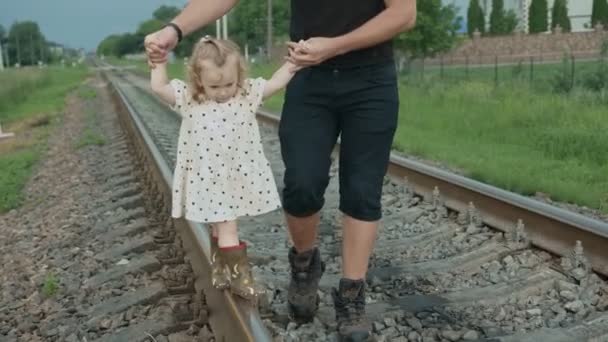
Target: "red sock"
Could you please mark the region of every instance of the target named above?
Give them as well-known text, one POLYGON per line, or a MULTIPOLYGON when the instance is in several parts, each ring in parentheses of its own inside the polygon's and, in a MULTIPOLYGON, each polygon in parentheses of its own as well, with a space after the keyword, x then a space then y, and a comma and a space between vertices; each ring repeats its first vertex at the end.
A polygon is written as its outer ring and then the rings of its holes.
POLYGON ((238 243, 240 244, 233 246, 229 246, 221 247, 219 248, 223 251, 240 250, 245 248, 246 246, 247 245, 243 242, 238 243))

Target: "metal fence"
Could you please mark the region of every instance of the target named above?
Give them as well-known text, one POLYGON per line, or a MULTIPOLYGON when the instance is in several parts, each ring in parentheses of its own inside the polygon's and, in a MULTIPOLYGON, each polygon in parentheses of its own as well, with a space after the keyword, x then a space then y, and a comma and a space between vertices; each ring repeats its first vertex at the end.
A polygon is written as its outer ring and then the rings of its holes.
POLYGON ((575 53, 558 55, 546 56, 492 56, 491 63, 489 55, 481 58, 446 59, 442 58, 413 60, 409 63, 401 63, 400 72, 406 81, 471 81, 477 81, 492 82, 496 85, 513 82, 527 82, 532 85, 545 86, 553 82, 565 82, 564 79, 569 80, 572 87, 592 74, 606 72, 607 56, 598 52, 592 53, 575 53))

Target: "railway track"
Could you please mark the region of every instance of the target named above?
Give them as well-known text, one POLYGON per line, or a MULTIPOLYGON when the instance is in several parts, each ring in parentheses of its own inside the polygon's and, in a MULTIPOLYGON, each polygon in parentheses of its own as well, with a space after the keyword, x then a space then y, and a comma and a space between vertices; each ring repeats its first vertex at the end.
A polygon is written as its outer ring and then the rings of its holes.
MULTIPOLYGON (((384 218, 368 274, 368 312, 373 320, 374 332, 378 341, 608 341, 608 286, 604 278, 608 273, 608 224, 556 208, 393 155, 383 195, 384 218)), ((208 241, 205 227, 181 220, 173 222, 197 277, 195 287, 206 294, 211 326, 218 341, 333 341, 335 325, 330 290, 340 278, 340 237, 338 223, 336 167, 332 167, 332 179, 326 193, 327 203, 322 213, 319 242, 323 258, 329 264, 320 284, 321 304, 318 316, 313 323, 298 326, 288 321, 286 311, 286 291, 289 275, 287 260, 288 242, 282 215, 280 211, 242 221, 239 232, 249 244, 254 275, 268 289, 258 309, 225 293, 218 292, 209 285, 208 241)), ((105 72, 114 89, 114 98, 123 115, 123 125, 129 131, 145 169, 155 181, 164 212, 168 213, 172 166, 175 162, 176 144, 180 121, 175 114, 153 98, 147 90, 147 79, 111 69, 105 72)), ((270 113, 258 113, 266 154, 273 168, 277 183, 281 187, 283 171, 276 128, 278 119, 270 113)))

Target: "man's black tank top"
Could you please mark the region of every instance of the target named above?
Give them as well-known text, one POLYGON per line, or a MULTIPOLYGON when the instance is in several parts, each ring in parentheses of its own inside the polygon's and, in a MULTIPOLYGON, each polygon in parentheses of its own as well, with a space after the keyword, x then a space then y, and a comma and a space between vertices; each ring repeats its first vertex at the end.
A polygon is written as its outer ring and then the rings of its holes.
MULTIPOLYGON (((290 39, 295 42, 313 37, 333 37, 345 34, 359 27, 385 9, 384 0, 291 0, 291 10, 290 39)), ((393 60, 393 49, 392 40, 388 40, 377 45, 347 53, 328 60, 323 64, 340 67, 360 66, 393 60)))

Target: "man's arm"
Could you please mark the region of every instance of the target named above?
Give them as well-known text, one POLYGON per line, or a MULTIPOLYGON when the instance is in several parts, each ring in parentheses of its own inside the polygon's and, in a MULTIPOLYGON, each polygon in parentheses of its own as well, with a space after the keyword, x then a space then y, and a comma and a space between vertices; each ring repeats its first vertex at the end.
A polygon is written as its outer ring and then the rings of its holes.
POLYGON ((238 3, 238 0, 191 0, 178 16, 171 21, 179 26, 185 36, 210 23, 220 18, 238 3))
POLYGON ((338 50, 338 54, 342 54, 351 51, 369 47, 390 39, 402 32, 409 30, 415 26, 417 9, 416 4, 416 0, 385 0, 386 9, 360 27, 342 36, 336 37, 335 41, 338 50))
POLYGON ((392 38, 402 32, 409 30, 414 27, 416 20, 416 0, 384 0, 387 8, 358 28, 344 35, 332 38, 318 37, 313 37, 309 39, 304 43, 288 42, 289 52, 288 60, 298 65, 305 66, 318 64, 329 58, 352 51, 372 46, 392 38))
MULTIPOLYGON (((184 36, 189 34, 219 18, 227 12, 238 3, 238 0, 191 0, 178 16, 171 21, 177 25, 184 36)), ((169 26, 147 35, 144 40, 145 49, 149 59, 148 62, 149 66, 153 68, 157 64, 166 62, 168 52, 175 48, 178 42, 178 35, 176 29, 169 26)))

